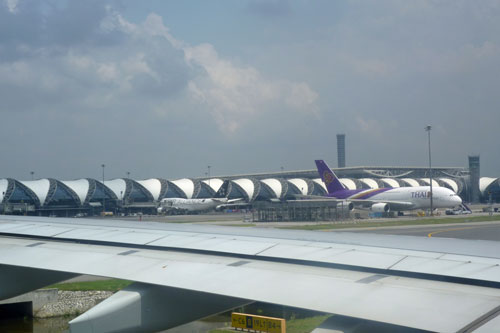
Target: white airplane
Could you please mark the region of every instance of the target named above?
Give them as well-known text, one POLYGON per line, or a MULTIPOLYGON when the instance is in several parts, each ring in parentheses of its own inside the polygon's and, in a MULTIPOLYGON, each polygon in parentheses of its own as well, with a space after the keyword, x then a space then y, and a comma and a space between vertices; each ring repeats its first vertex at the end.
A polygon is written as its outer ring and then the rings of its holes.
MULTIPOLYGON (((338 200, 339 204, 343 204, 351 210, 355 207, 363 209, 369 209, 375 212, 380 212, 399 211, 430 208, 430 198, 431 194, 429 186, 390 188, 366 189, 348 190, 339 180, 335 174, 327 165, 323 160, 315 160, 318 172, 328 191, 327 200, 338 200)), ((449 189, 442 187, 433 187, 432 194, 433 204, 433 208, 453 208, 462 204, 462 200, 456 193, 449 189)))
POLYGON ((241 198, 228 200, 227 198, 218 198, 196 199, 174 198, 165 198, 160 201, 160 207, 158 207, 158 214, 166 213, 170 211, 179 211, 192 212, 207 211, 231 204, 242 200, 241 198))

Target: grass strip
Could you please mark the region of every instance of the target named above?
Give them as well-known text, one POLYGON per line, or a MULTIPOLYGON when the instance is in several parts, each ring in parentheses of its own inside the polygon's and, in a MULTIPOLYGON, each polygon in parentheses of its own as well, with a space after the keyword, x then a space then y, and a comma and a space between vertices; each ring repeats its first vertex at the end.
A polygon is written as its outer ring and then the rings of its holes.
POLYGON ((288 333, 308 333, 316 328, 331 315, 322 315, 320 316, 316 316, 307 318, 299 319, 294 319, 287 321, 286 326, 288 333))
MULTIPOLYGON (((331 315, 327 315, 315 316, 306 318, 298 319, 291 319, 286 321, 286 333, 308 333, 316 328, 331 315)), ((228 328, 211 330, 210 329, 209 333, 222 333, 235 332, 235 330, 229 327, 228 328)))
POLYGON ((246 223, 244 224, 216 224, 219 226, 223 226, 240 227, 253 227, 257 225, 255 224, 246 223))
POLYGON ((446 224, 479 222, 500 221, 500 215, 495 216, 480 216, 453 218, 426 218, 406 220, 387 221, 379 222, 372 221, 366 222, 355 221, 351 223, 335 224, 337 223, 329 223, 310 225, 288 226, 278 228, 283 229, 310 230, 319 230, 338 229, 355 228, 378 227, 420 225, 431 225, 446 224))
POLYGON ((60 283, 49 286, 43 289, 56 288, 60 290, 69 291, 110 291, 115 292, 122 289, 126 287, 132 283, 132 281, 116 279, 111 279, 107 280, 102 280, 92 281, 78 282, 60 283))

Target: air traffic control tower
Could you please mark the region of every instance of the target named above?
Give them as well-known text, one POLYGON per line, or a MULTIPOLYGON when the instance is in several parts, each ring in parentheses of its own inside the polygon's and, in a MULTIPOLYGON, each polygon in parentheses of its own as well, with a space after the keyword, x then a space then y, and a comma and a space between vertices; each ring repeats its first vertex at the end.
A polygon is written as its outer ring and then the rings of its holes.
POLYGON ((344 168, 346 164, 345 163, 345 134, 337 134, 337 144, 338 164, 338 168, 344 168))
POLYGON ((480 173, 480 155, 475 155, 473 156, 469 156, 469 169, 470 177, 469 179, 470 185, 468 193, 469 195, 469 199, 471 203, 479 203, 480 199, 480 191, 479 187, 480 173))

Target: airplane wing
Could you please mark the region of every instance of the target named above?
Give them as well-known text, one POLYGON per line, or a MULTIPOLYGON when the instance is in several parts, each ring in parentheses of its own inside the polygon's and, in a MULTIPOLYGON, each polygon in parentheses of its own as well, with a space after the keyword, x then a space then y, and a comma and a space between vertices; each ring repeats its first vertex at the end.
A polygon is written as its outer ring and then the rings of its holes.
POLYGON ((0 298, 38 288, 41 282, 67 278, 68 274, 87 274, 132 280, 138 282, 113 296, 71 322, 71 332, 126 330, 130 331, 164 329, 253 301, 259 301, 314 310, 431 331, 471 331, 476 328, 500 326, 500 242, 369 234, 310 232, 289 230, 232 228, 226 227, 89 219, 37 218, 2 216, 0 220, 0 298))
POLYGON ((235 199, 223 199, 225 200, 217 199, 211 199, 213 200, 220 203, 216 206, 216 210, 219 210, 228 208, 233 207, 237 207, 245 204, 246 203, 244 199, 242 198, 237 198, 235 199))
POLYGON ((213 201, 222 204, 232 203, 236 203, 244 201, 244 199, 242 198, 229 199, 225 198, 212 198, 213 201))
POLYGON ((414 203, 405 201, 383 200, 359 199, 340 199, 332 197, 319 196, 315 195, 295 195, 296 200, 287 200, 290 201, 302 201, 306 200, 310 202, 325 203, 332 203, 353 202, 354 208, 363 209, 367 209, 371 208, 375 204, 387 204, 391 211, 411 210, 415 208, 414 203))
POLYGON ((234 199, 231 199, 227 200, 227 203, 235 203, 244 201, 244 199, 242 198, 238 198, 234 199))
POLYGON ((358 199, 349 199, 347 200, 353 202, 355 208, 368 209, 375 204, 385 204, 389 205, 390 211, 395 211, 410 210, 415 208, 415 204, 411 202, 400 201, 384 200, 380 200, 358 199))

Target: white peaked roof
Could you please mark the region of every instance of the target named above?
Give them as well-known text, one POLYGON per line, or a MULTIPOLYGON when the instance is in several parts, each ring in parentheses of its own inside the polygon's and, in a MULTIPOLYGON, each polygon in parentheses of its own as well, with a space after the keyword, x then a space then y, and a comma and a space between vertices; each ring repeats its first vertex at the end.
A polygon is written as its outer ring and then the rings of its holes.
POLYGON ((0 179, 0 203, 2 202, 4 197, 4 193, 7 191, 8 185, 8 180, 6 179, 0 179))
POLYGON ((455 193, 457 193, 459 188, 457 182, 449 178, 440 178, 438 179, 449 185, 455 193))
POLYGON ((486 191, 487 187, 491 185, 491 184, 499 179, 500 178, 482 177, 481 177, 479 181, 479 188, 481 193, 485 194, 484 192, 486 191))
POLYGON ((187 198, 190 199, 193 197, 194 191, 194 182, 190 179, 184 178, 182 179, 176 180, 171 182, 177 186, 185 193, 187 198))
POLYGON ((243 178, 239 179, 233 180, 233 182, 239 185, 247 194, 249 199, 251 199, 253 198, 254 190, 255 192, 254 184, 250 179, 246 178, 243 178))
MULTIPOLYGON (((419 178, 427 184, 425 185, 430 185, 430 178, 419 178)), ((440 186, 438 182, 434 179, 432 181, 432 186, 434 187, 438 187, 440 186)))
POLYGON ((361 178, 359 180, 368 186, 373 189, 378 189, 379 187, 378 183, 373 179, 369 178, 361 178))
POLYGON ((351 179, 347 178, 340 178, 339 180, 346 188, 350 190, 354 190, 357 189, 355 182, 351 179))
POLYGON ((388 186, 393 188, 397 188, 401 186, 399 184, 396 179, 390 178, 381 178, 383 179, 379 179, 383 182, 388 186))
POLYGON ((320 178, 315 178, 317 179, 313 179, 313 182, 319 185, 327 192, 327 189, 324 183, 320 178))
POLYGON ((61 181, 63 184, 67 186, 76 193, 80 200, 80 204, 84 203, 88 193, 89 189, 89 181, 86 179, 78 179, 80 180, 61 181))
POLYGON ((138 183, 143 186, 146 190, 150 192, 153 197, 155 201, 158 200, 161 192, 161 183, 158 179, 152 178, 153 179, 141 180, 135 181, 138 183))
POLYGON ((270 187, 274 193, 277 198, 280 198, 282 191, 282 186, 280 181, 276 179, 272 178, 268 178, 270 179, 264 179, 260 181, 263 183, 264 183, 270 187))
POLYGON ((401 178, 401 182, 402 181, 409 185, 409 186, 416 187, 420 186, 418 182, 414 179, 410 178, 401 178))
POLYGON ((295 179, 288 179, 288 183, 289 182, 296 186, 301 192, 301 194, 307 195, 308 193, 308 186, 307 182, 303 179, 297 178, 293 178, 295 179))
POLYGON ((224 182, 223 180, 216 178, 210 178, 212 179, 203 180, 202 182, 210 186, 210 188, 216 192, 218 191, 224 182))
POLYGON ((40 205, 44 205, 50 186, 50 181, 47 179, 39 179, 41 180, 27 181, 20 181, 21 183, 33 191, 40 201, 40 205))
POLYGON ((126 188, 126 184, 125 180, 121 179, 115 179, 108 181, 104 181, 104 185, 114 192, 114 193, 118 199, 122 199, 124 194, 125 194, 126 188))

